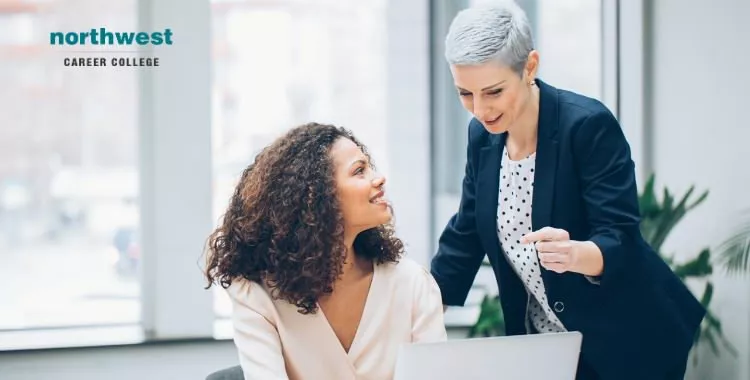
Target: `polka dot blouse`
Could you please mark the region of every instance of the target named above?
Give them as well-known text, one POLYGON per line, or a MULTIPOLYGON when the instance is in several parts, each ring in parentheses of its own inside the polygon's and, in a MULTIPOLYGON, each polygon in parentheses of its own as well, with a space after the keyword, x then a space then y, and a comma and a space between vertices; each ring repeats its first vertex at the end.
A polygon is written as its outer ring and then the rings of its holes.
POLYGON ((520 243, 521 236, 532 231, 531 220, 535 157, 535 153, 519 161, 512 161, 505 149, 503 155, 501 164, 500 181, 500 187, 498 195, 497 230, 501 245, 506 256, 525 285, 529 295, 526 311, 526 317, 540 333, 562 332, 567 330, 549 306, 535 247, 533 243, 525 244, 520 243))

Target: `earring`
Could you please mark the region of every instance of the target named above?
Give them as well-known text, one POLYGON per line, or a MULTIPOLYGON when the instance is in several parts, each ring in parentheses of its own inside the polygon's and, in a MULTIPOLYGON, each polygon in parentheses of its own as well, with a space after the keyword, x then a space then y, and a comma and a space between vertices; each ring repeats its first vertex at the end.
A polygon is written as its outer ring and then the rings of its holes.
POLYGON ((534 82, 533 80, 529 82, 529 84, 530 86, 534 86, 535 84, 535 80, 534 82))

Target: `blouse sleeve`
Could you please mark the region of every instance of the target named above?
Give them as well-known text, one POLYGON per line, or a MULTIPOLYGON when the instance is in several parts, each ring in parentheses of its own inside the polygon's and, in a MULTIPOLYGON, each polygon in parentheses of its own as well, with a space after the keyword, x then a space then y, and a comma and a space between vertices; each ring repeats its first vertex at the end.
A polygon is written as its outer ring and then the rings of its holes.
POLYGON ((243 371, 245 380, 257 379, 280 380, 288 380, 279 336, 275 326, 248 303, 242 293, 248 292, 248 287, 242 286, 239 291, 229 292, 233 305, 233 313, 234 341, 238 351, 240 364, 243 371))
POLYGON ((444 341, 447 340, 447 335, 443 315, 442 299, 440 289, 432 276, 427 270, 422 268, 415 288, 412 315, 412 343, 444 341))

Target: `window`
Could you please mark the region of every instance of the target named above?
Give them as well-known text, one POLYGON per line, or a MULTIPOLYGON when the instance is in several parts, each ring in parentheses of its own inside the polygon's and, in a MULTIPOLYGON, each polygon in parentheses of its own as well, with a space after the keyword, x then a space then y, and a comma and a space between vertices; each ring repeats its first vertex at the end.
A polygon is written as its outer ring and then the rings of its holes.
POLYGON ((540 77, 554 86, 577 92, 598 99, 602 99, 602 31, 601 0, 536 0, 536 40, 541 59, 540 77))
POLYGON ((95 70, 63 67, 63 53, 50 50, 47 39, 50 31, 87 29, 106 18, 112 28, 136 29, 136 1, 86 1, 85 12, 68 12, 71 7, 79 8, 82 3, 62 0, 41 2, 20 0, 0 6, 0 102, 4 110, 0 115, 0 255, 3 263, 0 267, 0 330, 138 323, 140 316, 138 269, 139 257, 137 233, 138 219, 136 71, 95 70))
MULTIPOLYGON (((329 2, 324 0, 263 2, 215 0, 212 5, 214 81, 213 85, 214 219, 219 220, 241 172, 262 148, 290 128, 309 121, 335 124, 348 128, 368 146, 379 169, 387 171, 388 162, 385 151, 386 131, 386 56, 385 0, 329 2)), ((215 311, 219 317, 228 317, 232 307, 222 289, 217 288, 215 295, 215 311)))

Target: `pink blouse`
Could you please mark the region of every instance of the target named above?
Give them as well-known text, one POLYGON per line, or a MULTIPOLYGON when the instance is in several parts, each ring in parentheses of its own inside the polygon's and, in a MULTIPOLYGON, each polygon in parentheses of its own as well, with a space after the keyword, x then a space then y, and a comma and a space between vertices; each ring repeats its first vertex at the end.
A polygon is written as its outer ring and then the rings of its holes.
POLYGON ((298 380, 381 380, 392 379, 399 347, 402 343, 443 341, 447 339, 444 323, 440 290, 429 272, 417 263, 407 258, 402 258, 399 263, 376 265, 361 321, 348 354, 344 349, 320 309, 314 314, 298 314, 297 307, 283 300, 273 300, 267 288, 256 283, 243 280, 234 281, 228 290, 233 306, 234 341, 237 347, 241 366, 246 380, 254 379, 271 380, 283 379, 298 380))

